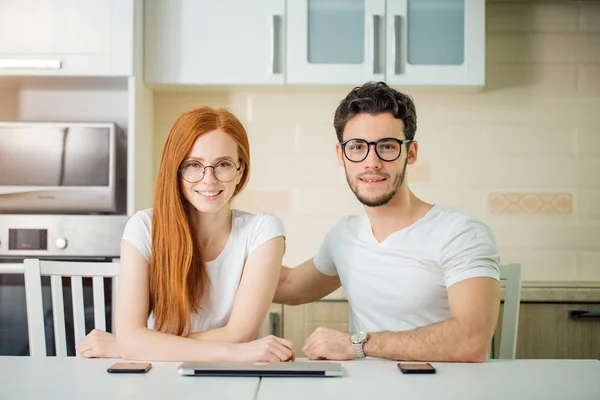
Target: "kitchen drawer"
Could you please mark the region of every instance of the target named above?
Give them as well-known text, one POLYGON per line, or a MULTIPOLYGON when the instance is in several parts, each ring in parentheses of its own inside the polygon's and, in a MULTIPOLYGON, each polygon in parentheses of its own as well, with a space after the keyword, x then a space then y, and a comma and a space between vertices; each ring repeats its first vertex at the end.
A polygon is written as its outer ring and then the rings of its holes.
MULTIPOLYGON (((600 311, 600 303, 522 303, 520 309, 519 326, 516 357, 520 359, 581 359, 600 358, 600 318, 574 318, 570 315, 578 311, 600 311)), ((501 326, 499 322, 496 332, 495 344, 499 343, 501 326)), ((495 357, 499 353, 497 344, 494 348, 495 357)))

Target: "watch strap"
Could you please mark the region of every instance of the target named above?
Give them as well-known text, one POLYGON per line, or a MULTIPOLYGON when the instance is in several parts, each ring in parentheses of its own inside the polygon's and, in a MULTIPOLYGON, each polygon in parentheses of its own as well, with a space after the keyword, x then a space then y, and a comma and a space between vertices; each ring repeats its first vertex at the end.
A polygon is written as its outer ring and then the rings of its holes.
POLYGON ((359 343, 352 343, 352 344, 356 358, 365 358, 365 356, 363 348, 363 343, 365 342, 361 342, 359 343))

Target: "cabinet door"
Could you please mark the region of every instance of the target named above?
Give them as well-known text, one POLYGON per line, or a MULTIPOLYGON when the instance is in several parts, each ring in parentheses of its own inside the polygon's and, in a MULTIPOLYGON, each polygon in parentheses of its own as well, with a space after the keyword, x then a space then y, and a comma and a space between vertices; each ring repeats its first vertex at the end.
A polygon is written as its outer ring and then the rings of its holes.
POLYGON ((72 0, 0 0, 0 74, 21 75, 133 75, 133 0, 96 0, 92 1, 72 0))
POLYGON ((154 0, 146 3, 145 22, 145 82, 151 84, 284 84, 283 43, 285 0, 265 0, 261 1, 245 0, 180 0, 176 2, 169 0, 154 0))
POLYGON ((349 332, 349 307, 347 301, 320 301, 312 303, 298 306, 284 306, 284 315, 283 334, 285 338, 293 342, 296 352, 296 357, 305 357, 301 349, 306 339, 319 327, 325 327, 345 332, 349 332))
POLYGON ((283 306, 279 304, 272 304, 270 307, 269 312, 267 316, 261 325, 259 333, 259 337, 263 337, 273 335, 280 337, 282 336, 283 329, 283 306))
MULTIPOLYGON (((574 319, 569 316, 572 311, 600 311, 600 304, 572 303, 522 303, 520 310, 516 359, 595 359, 600 358, 600 318, 590 319, 574 319)), ((494 339, 494 354, 497 358, 501 336, 501 324, 502 316, 500 315, 499 322, 494 339)))
POLYGON ((287 84, 345 84, 358 85, 370 80, 384 80, 384 51, 385 0, 288 0, 287 5, 287 84))
POLYGON ((467 85, 484 86, 485 42, 485 0, 387 0, 387 51, 386 80, 389 84, 400 85, 467 85))

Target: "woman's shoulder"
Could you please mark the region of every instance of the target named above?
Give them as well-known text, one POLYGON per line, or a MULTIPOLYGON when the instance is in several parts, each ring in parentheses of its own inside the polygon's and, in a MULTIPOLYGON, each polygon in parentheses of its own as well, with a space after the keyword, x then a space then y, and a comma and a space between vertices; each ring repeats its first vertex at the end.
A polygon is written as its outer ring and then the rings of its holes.
POLYGON ((152 221, 153 209, 147 209, 138 211, 129 218, 124 230, 122 239, 126 240, 140 248, 140 247, 149 248, 151 239, 152 221))
POLYGON ((243 237, 248 245, 252 249, 273 237, 281 236, 285 237, 286 235, 284 226, 280 218, 274 214, 270 213, 252 213, 240 210, 233 209, 233 228, 236 236, 243 237))
POLYGON ((279 225, 283 226, 281 219, 276 215, 272 213, 252 213, 245 211, 237 209, 232 209, 233 218, 233 222, 234 226, 242 229, 251 227, 260 229, 261 227, 266 226, 279 225))
POLYGON ((268 213, 257 213, 255 214, 239 210, 232 210, 233 214, 233 228, 235 235, 242 239, 246 244, 247 255, 263 244, 275 237, 281 236, 285 238, 285 229, 279 217, 274 214, 268 213))
POLYGON ((130 217, 127 224, 129 226, 133 226, 139 228, 144 228, 150 231, 152 224, 153 208, 147 208, 149 209, 140 210, 130 217))
POLYGON ((150 262, 151 250, 151 233, 153 209, 140 210, 130 217, 125 227, 122 238, 134 246, 139 251, 143 254, 147 261, 150 262))

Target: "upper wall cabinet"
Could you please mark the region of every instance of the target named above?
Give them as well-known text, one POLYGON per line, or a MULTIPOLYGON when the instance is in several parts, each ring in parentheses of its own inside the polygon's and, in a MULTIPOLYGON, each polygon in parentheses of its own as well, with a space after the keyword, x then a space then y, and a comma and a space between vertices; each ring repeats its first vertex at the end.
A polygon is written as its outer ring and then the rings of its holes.
POLYGON ((291 84, 356 84, 369 80, 385 80, 384 56, 386 48, 382 46, 385 20, 385 0, 287 0, 287 82, 291 84))
POLYGON ((0 74, 9 75, 124 76, 133 75, 133 42, 134 0, 96 0, 92 1, 72 0, 0 0, 0 74))
POLYGON ((153 0, 145 2, 145 46, 144 79, 147 84, 195 84, 199 85, 228 84, 284 84, 284 42, 285 0, 179 0, 175 2, 171 0, 153 0))
POLYGON ((386 16, 387 22, 387 44, 386 81, 391 84, 400 85, 460 85, 483 86, 485 74, 485 0, 388 0, 386 16))
POLYGON ((485 0, 287 0, 287 82, 291 84, 359 84, 369 80, 384 80, 393 85, 462 85, 484 86, 485 34, 485 0))

